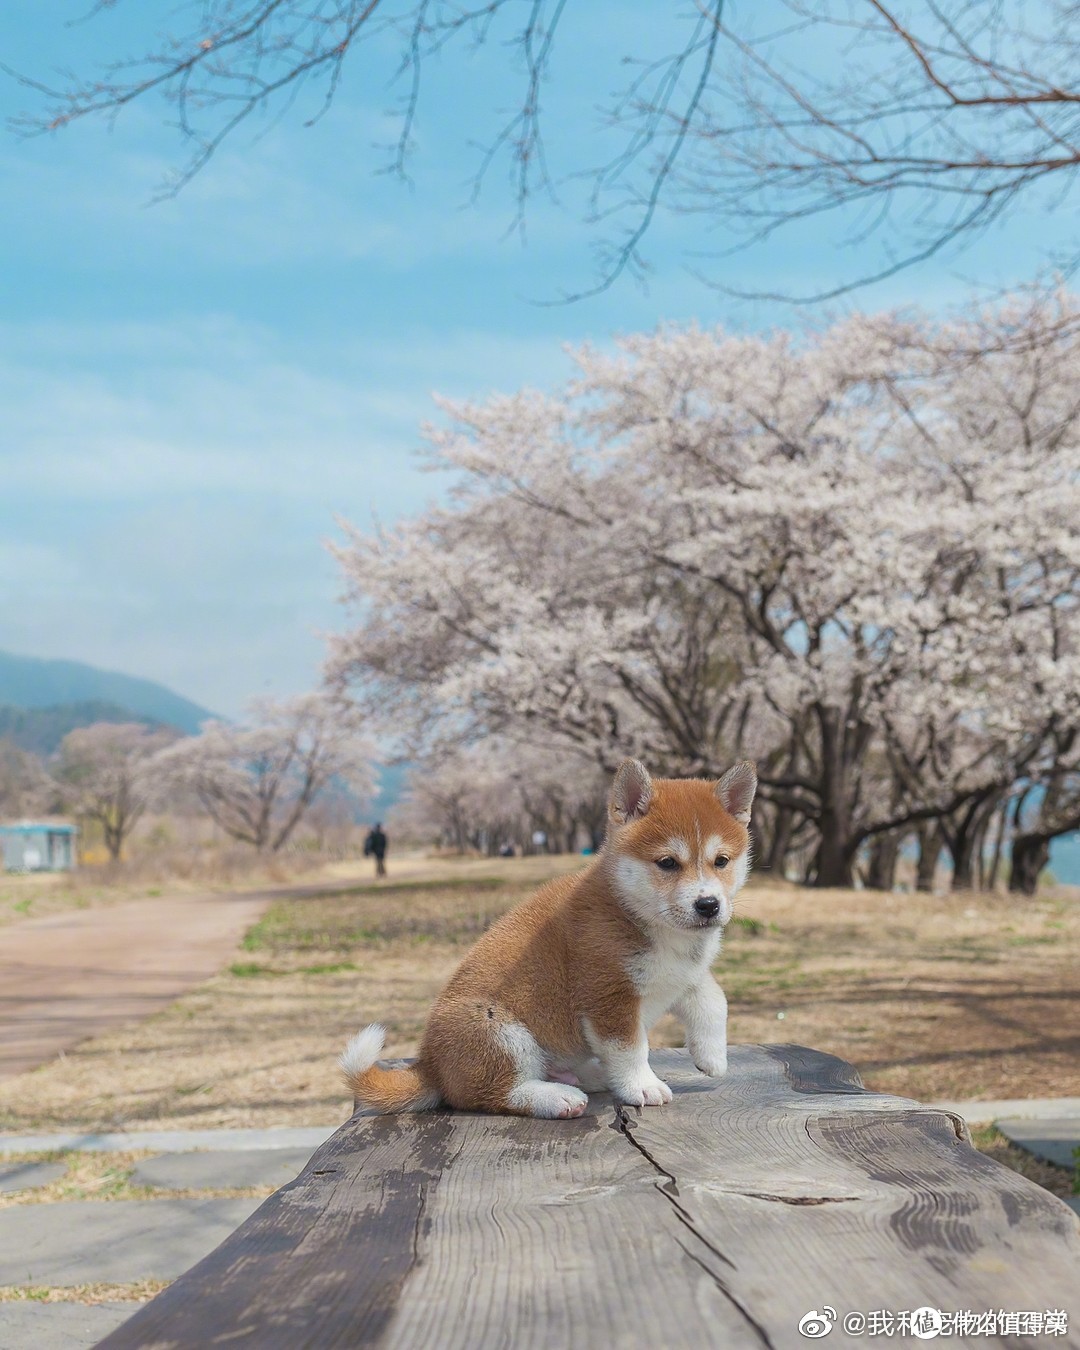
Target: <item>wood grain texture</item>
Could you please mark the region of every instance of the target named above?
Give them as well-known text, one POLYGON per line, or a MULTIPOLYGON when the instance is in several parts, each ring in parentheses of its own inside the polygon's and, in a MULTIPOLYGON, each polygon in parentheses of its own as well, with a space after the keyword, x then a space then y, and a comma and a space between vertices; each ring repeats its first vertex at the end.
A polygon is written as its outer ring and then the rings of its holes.
MULTIPOLYGON (((572 1121, 542 1121, 448 1113, 352 1119, 314 1155, 301 1177, 274 1195, 225 1243, 104 1341, 100 1350, 176 1350, 220 1346, 266 1350, 374 1346, 405 1350, 536 1350, 597 1339, 650 1350, 806 1346, 796 1327, 803 1313, 829 1303, 840 1311, 884 1309, 1070 1310, 1074 1331, 1052 1343, 1080 1345, 1080 1222, 1061 1201, 972 1150, 960 1118, 898 1098, 868 1093, 845 1062, 799 1046, 732 1047, 730 1074, 718 1082, 699 1075, 683 1051, 655 1052, 653 1065, 676 1092, 671 1106, 634 1111, 594 1095, 587 1115, 572 1121)), ((1031 1344, 1031 1338, 977 1337, 970 1344, 1031 1344)), ((837 1327, 828 1344, 859 1344, 837 1327)))

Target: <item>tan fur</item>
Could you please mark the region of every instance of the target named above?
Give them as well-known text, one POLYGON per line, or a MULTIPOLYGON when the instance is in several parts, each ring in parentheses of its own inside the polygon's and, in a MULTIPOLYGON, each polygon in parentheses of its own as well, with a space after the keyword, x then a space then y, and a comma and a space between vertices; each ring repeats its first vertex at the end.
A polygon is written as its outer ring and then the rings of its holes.
POLYGON ((346 1079, 353 1093, 354 1099, 362 1100, 365 1105, 381 1113, 392 1113, 416 1108, 418 1102, 430 1093, 429 1087, 416 1067, 389 1069, 374 1065, 361 1073, 345 1072, 346 1079))
MULTIPOLYGON (((626 813, 626 785, 615 779, 606 845, 584 872, 550 882, 502 918, 475 944, 434 1004, 414 1068, 387 1070, 374 1066, 358 1073, 346 1071, 347 1081, 359 1103, 383 1112, 422 1108, 439 1099, 460 1110, 538 1114, 510 1096, 521 1075, 521 1060, 511 1048, 531 1033, 542 1054, 541 1078, 565 1065, 589 1060, 592 1050, 585 1027, 593 1039, 631 1048, 641 1035, 641 995, 631 972, 668 929, 693 952, 706 935, 680 932, 673 916, 664 912, 683 873, 668 875, 655 862, 667 840, 685 840, 691 852, 718 838, 728 859, 729 888, 738 889, 735 874, 749 843, 748 828, 725 809, 718 797, 718 784, 703 781, 652 780, 632 761, 643 776, 650 794, 643 814, 626 813), (620 859, 641 862, 650 887, 655 880, 657 923, 635 911, 619 878, 620 859)), ((578 1114, 577 1102, 563 1112, 556 1102, 551 1114, 578 1114)), ((639 785, 635 778, 630 791, 631 807, 639 785)))

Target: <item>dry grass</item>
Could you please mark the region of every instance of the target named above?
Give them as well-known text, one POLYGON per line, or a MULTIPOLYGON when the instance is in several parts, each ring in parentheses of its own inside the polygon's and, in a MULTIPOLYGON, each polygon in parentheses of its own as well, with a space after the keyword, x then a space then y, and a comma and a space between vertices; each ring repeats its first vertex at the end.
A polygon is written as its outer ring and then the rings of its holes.
POLYGON ((65 1151, 4 1154, 3 1164, 63 1161, 66 1166, 65 1174, 52 1183, 17 1192, 0 1193, 0 1211, 19 1206, 90 1200, 104 1202, 133 1200, 223 1197, 228 1198, 262 1197, 270 1195, 276 1188, 272 1186, 185 1189, 159 1188, 133 1184, 132 1176, 136 1162, 155 1155, 151 1150, 116 1152, 65 1151))
POLYGON ((70 1302, 91 1305, 119 1302, 143 1303, 154 1297, 168 1286, 168 1281, 147 1279, 127 1284, 94 1283, 59 1287, 32 1286, 28 1285, 0 1286, 0 1303, 21 1302, 51 1303, 70 1302))
MULTIPOLYGON (((740 897, 739 911, 763 925, 756 938, 743 931, 728 946, 716 969, 732 1003, 732 1039, 743 1041, 794 1041, 836 1054, 856 1065, 868 1087, 920 1099, 988 1099, 1080 1095, 1080 902, 1075 893, 1057 892, 1031 899, 961 893, 950 896, 841 891, 809 891, 792 886, 761 885, 740 897)), ((679 1043, 677 1027, 661 1024, 662 1043, 679 1043)))
MULTIPOLYGON (((37 1071, 0 1084, 0 1128, 11 1130, 328 1124, 346 1118, 350 1106, 334 1065, 337 1052, 356 1027, 377 1018, 388 1027, 388 1055, 413 1053, 430 1003, 475 936, 498 914, 529 893, 543 873, 578 865, 580 860, 526 859, 441 866, 442 881, 424 880, 431 863, 411 881, 360 887, 346 895, 276 902, 221 974, 143 1023, 98 1037, 37 1071)), ((924 1099, 1080 1095, 1080 961, 1080 903, 1063 892, 1017 903, 1004 897, 891 895, 863 892, 816 892, 764 882, 747 889, 716 971, 730 998, 733 1041, 795 1041, 840 1055, 856 1064, 869 1087, 924 1099)), ((669 1019, 656 1028, 656 1044, 680 1043, 682 1031, 669 1019)))
MULTIPOLYGON (((255 889, 333 879, 344 870, 341 863, 303 854, 261 858, 250 849, 209 852, 196 864, 185 865, 181 860, 152 857, 124 863, 83 866, 71 873, 0 874, 0 927, 27 919, 155 896, 255 889)), ((361 862, 351 862, 351 874, 360 877, 361 862)))
POLYGON ((1062 1198, 1069 1197, 1080 1191, 1075 1174, 1066 1169, 1042 1161, 1013 1144, 993 1126, 986 1126, 972 1130, 972 1140, 976 1147, 988 1156, 1026 1177, 1045 1189, 1062 1198))
POLYGON ((109 898, 104 890, 99 888, 100 893, 95 897, 93 892, 77 889, 71 885, 66 874, 6 875, 0 872, 0 927, 26 919, 44 916, 72 909, 88 908, 96 901, 103 904, 109 898))
MULTIPOLYGON (((70 873, 0 874, 0 927, 27 919, 136 899, 193 894, 280 891, 313 886, 370 885, 374 864, 363 857, 339 858, 304 852, 261 856, 246 846, 215 847, 188 861, 171 854, 143 855, 122 863, 84 866, 70 873)), ((506 867, 506 862, 475 856, 441 856, 423 850, 390 857, 390 876, 383 889, 392 888, 398 879, 433 880, 481 876, 506 867)), ((549 875, 561 865, 557 859, 536 857, 513 860, 512 865, 524 877, 549 875)))

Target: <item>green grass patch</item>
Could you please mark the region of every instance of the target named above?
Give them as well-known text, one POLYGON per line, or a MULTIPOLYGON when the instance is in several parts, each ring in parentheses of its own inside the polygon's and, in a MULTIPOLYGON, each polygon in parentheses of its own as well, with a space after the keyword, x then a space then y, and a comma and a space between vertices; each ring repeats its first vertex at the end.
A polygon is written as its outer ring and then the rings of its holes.
POLYGON ((241 962, 232 964, 229 968, 229 973, 234 977, 243 979, 295 975, 321 976, 343 973, 357 973, 361 968, 351 961, 323 963, 284 969, 262 964, 257 962, 241 962))
MULTIPOLYGON (((103 1170, 93 1189, 94 1198, 104 1200, 119 1197, 130 1189, 133 1166, 110 1166, 103 1170)), ((76 1169, 77 1164, 73 1162, 69 1166, 68 1176, 73 1187, 81 1189, 79 1175, 76 1169)))
POLYGON ((229 973, 238 978, 254 978, 277 975, 285 972, 276 971, 259 963, 250 962, 246 963, 233 963, 229 968, 229 973))
POLYGON ((812 991, 822 987, 829 977, 822 973, 810 974, 800 970, 797 962, 775 962, 766 964, 755 961, 752 969, 745 969, 740 962, 734 970, 725 953, 714 967, 717 977, 730 1001, 748 1006, 764 1006, 780 994, 795 991, 812 991))
MULTIPOLYGON (((338 899, 365 896, 391 897, 434 891, 488 891, 506 888, 508 884, 506 878, 494 877, 461 877, 440 880, 436 882, 428 880, 364 884, 340 890, 335 889, 328 899, 338 899)), ((537 889, 542 882, 536 882, 529 890, 537 889)))
POLYGON ((472 944, 497 918, 536 890, 535 884, 514 884, 498 878, 469 879, 370 887, 303 899, 283 899, 275 902, 243 938, 242 947, 248 953, 341 953, 343 957, 359 948, 377 948, 393 942, 472 944))

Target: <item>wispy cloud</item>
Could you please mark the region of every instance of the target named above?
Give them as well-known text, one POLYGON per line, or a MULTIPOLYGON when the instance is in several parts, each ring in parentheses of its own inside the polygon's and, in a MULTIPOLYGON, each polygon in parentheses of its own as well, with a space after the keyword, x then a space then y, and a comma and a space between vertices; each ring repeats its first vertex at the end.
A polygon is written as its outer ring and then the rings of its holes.
POLYGON ((180 491, 281 493, 352 509, 359 490, 380 491, 399 510, 421 500, 425 489, 408 452, 419 443, 418 425, 432 414, 430 391, 465 392, 473 385, 512 387, 526 371, 545 365, 552 376, 563 360, 558 350, 537 342, 516 343, 494 335, 456 334, 377 344, 357 341, 320 351, 288 352, 271 332, 221 320, 157 324, 3 326, 0 330, 0 396, 6 411, 0 438, 6 489, 33 494, 47 477, 51 497, 126 500, 180 491))
POLYGON ((418 509, 441 489, 410 452, 420 443, 419 424, 433 413, 429 390, 465 394, 515 386, 531 376, 557 380, 567 365, 556 344, 475 332, 422 333, 381 343, 291 342, 267 327, 211 317, 166 323, 10 323, 0 326, 0 400, 3 404, 0 582, 9 601, 0 617, 0 646, 41 655, 74 656, 164 680, 210 706, 231 714, 254 692, 304 687, 316 680, 323 650, 317 634, 340 625, 336 568, 322 546, 340 516, 364 526, 375 510, 384 520, 418 509))

